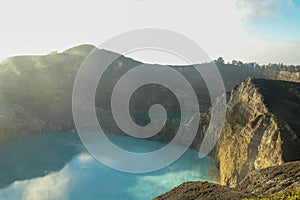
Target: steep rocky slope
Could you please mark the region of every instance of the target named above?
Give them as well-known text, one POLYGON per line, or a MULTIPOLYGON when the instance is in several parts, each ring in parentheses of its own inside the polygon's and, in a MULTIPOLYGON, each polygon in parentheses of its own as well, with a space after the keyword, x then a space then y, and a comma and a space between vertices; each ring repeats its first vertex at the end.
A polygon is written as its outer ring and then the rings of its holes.
POLYGON ((300 114, 300 84, 296 83, 281 81, 275 81, 259 79, 251 79, 249 78, 235 89, 232 93, 228 106, 225 126, 217 147, 217 153, 216 157, 219 162, 221 184, 233 187, 235 187, 250 171, 278 165, 291 161, 300 160, 300 134, 299 130, 300 126, 299 120, 300 114))
POLYGON ((291 72, 287 71, 271 70, 263 70, 263 73, 267 79, 280 80, 291 81, 296 82, 300 82, 300 72, 291 72))
MULTIPOLYGON (((248 174, 242 182, 234 188, 206 182, 188 182, 184 183, 168 192, 159 196, 154 199, 156 200, 186 200, 203 199, 224 200, 249 199, 258 199, 262 198, 267 199, 285 199, 285 194, 289 195, 294 192, 300 190, 300 161, 296 162, 292 162, 277 166, 254 171, 248 174), (281 198, 274 198, 276 197, 283 197, 281 198)), ((298 193, 294 195, 299 197, 298 193)), ((296 197, 293 199, 297 199, 296 197)))

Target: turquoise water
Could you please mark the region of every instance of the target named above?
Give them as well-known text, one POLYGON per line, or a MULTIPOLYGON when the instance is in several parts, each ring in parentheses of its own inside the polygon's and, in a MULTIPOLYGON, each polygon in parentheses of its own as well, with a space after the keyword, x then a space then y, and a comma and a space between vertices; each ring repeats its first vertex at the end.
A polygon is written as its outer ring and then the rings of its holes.
MULTIPOLYGON (((85 149, 78 138, 76 133, 48 133, 40 135, 33 136, 14 142, 0 145, 0 199, 12 200, 21 199, 27 200, 58 199, 70 199, 74 200, 81 199, 128 200, 135 200, 151 199, 160 194, 164 193, 183 182, 188 181, 206 180, 214 182, 218 177, 218 170, 213 170, 214 160, 208 157, 199 160, 197 151, 190 149, 178 160, 171 165, 161 170, 154 172, 142 174, 132 174, 120 172, 109 168, 103 165, 92 157, 85 149)), ((161 142, 137 139, 124 136, 110 136, 112 140, 121 147, 128 147, 129 150, 138 151, 139 149, 143 152, 159 148, 165 145, 161 142)))

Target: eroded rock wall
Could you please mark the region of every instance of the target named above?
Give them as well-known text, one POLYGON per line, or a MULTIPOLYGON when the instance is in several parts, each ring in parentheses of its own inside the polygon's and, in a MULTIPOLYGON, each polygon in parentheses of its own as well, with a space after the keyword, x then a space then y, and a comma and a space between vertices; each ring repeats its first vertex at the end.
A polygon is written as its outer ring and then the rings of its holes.
MULTIPOLYGON (((282 94, 284 94, 284 88, 288 90, 300 85, 293 82, 291 86, 285 82, 266 80, 253 80, 249 78, 238 86, 232 93, 228 106, 225 126, 217 147, 217 152, 216 157, 219 163, 220 173, 220 180, 221 184, 234 187, 251 171, 282 164, 287 161, 291 161, 299 159, 299 152, 295 151, 295 145, 299 145, 299 136, 291 129, 286 128, 290 121, 297 120, 297 118, 285 121, 277 116, 281 114, 273 110, 279 107, 269 104, 275 104, 276 101, 270 96, 272 88, 278 86, 275 84, 286 85, 282 90, 282 94)), ((295 104, 293 111, 281 108, 282 112, 299 112, 299 96, 297 102, 293 99, 285 104, 281 105, 283 107, 289 107, 292 102, 295 104)), ((293 97, 299 92, 296 90, 290 92, 293 97)), ((287 95, 281 98, 292 98, 287 95)), ((294 130, 298 128, 294 125, 294 130)))

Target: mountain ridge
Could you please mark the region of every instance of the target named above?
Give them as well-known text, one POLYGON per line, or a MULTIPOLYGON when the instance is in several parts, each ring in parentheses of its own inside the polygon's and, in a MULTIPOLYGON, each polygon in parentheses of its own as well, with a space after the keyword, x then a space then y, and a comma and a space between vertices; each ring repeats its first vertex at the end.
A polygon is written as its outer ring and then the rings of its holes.
MULTIPOLYGON (((61 53, 56 53, 40 56, 19 56, 6 59, 6 61, 0 63, 0 100, 3 108, 0 114, 0 139, 0 143, 20 138, 31 133, 34 134, 42 132, 66 131, 74 129, 74 124, 72 118, 71 99, 74 80, 79 67, 86 57, 95 47, 91 45, 81 45, 66 50, 61 53), (13 116, 25 116, 22 118, 17 118, 20 122, 16 124, 13 116), (43 111, 45 106, 49 108, 47 111, 43 111)), ((106 105, 96 105, 99 112, 98 117, 104 115, 105 120, 109 122, 104 124, 110 132, 120 131, 113 122, 109 109, 110 107, 109 98, 111 89, 108 85, 113 86, 123 73, 142 63, 121 55, 118 59, 112 63, 108 72, 108 77, 101 82, 105 85, 97 91, 96 98, 102 101, 106 105), (100 89, 105 92, 98 93, 100 89)), ((180 108, 176 100, 169 91, 162 87, 154 88, 144 87, 139 94, 135 95, 136 101, 133 101, 132 106, 133 112, 144 112, 154 103, 161 103, 166 106, 166 110, 175 110, 180 108), (157 96, 145 105, 144 97, 157 96), (158 98, 162 93, 164 94, 164 98, 158 98), (153 91, 151 93, 147 92, 148 88, 153 91)), ((203 118, 207 118, 206 114, 210 104, 209 92, 203 79, 192 66, 170 66, 184 75, 190 82, 199 100, 200 110, 204 113, 203 118)), ((224 80, 226 91, 229 91, 249 76, 258 77, 265 77, 265 75, 253 68, 227 65, 223 63, 216 63, 224 80)), ((162 132, 174 132, 178 124, 178 120, 172 121, 174 118, 168 120, 166 129, 162 132)), ((174 136, 161 134, 155 138, 161 140, 168 141, 174 136)), ((197 145, 203 136, 203 130, 199 130, 199 137, 192 147, 197 148, 197 145)), ((136 117, 135 121, 143 124, 147 123, 147 119, 136 117)), ((109 55, 116 53, 110 51, 97 49, 109 55)))

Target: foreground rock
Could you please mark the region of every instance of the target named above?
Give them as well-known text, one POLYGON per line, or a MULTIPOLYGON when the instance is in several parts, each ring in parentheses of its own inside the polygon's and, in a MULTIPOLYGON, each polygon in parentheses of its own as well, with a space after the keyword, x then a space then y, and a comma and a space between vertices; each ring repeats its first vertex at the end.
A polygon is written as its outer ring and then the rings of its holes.
POLYGON ((222 185, 226 185, 234 188, 250 171, 283 164, 282 163, 300 160, 300 125, 299 121, 300 115, 300 84, 296 83, 281 81, 275 81, 260 79, 248 79, 238 86, 232 93, 228 106, 225 126, 221 137, 218 144, 216 157, 219 162, 220 174, 220 181, 222 185))
POLYGON ((279 196, 284 196, 287 192, 287 194, 295 192, 300 190, 300 161, 296 162, 292 162, 277 166, 254 171, 247 175, 247 176, 237 187, 233 188, 216 184, 205 182, 188 182, 184 183, 168 192, 157 197, 156 200, 185 200, 204 199, 225 200, 251 198, 268 198, 272 199, 274 195, 279 196))
POLYGON ((259 194, 261 196, 269 196, 274 194, 283 193, 287 193, 300 190, 300 161, 295 162, 287 163, 286 164, 267 168, 251 172, 234 188, 240 191, 247 192, 255 194, 259 194))
POLYGON ((205 182, 186 182, 166 193, 155 198, 153 199, 156 200, 198 200, 202 199, 211 200, 239 200, 245 198, 256 198, 257 196, 250 194, 241 192, 231 188, 224 186, 219 186, 221 185, 205 182))

